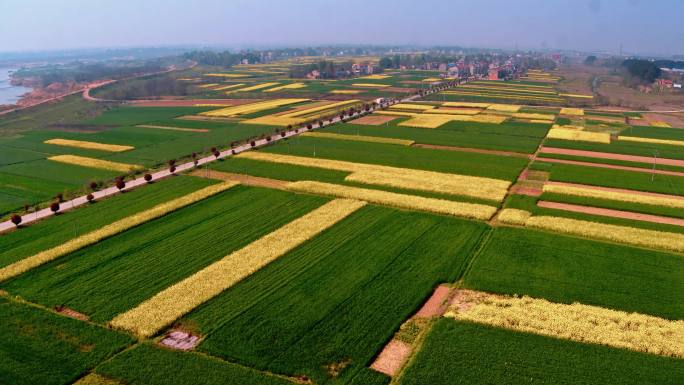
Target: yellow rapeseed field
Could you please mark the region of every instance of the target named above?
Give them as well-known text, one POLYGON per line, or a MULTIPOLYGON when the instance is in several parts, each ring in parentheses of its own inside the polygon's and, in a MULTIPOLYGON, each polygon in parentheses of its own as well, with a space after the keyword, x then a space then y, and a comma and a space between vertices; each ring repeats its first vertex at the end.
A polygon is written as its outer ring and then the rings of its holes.
POLYGON ((264 92, 275 92, 283 90, 305 88, 307 84, 301 83, 293 83, 285 85, 268 89, 263 91, 264 92))
POLYGON ((664 232, 630 227, 557 217, 545 216, 533 216, 526 221, 526 226, 536 228, 562 233, 579 236, 649 248, 662 249, 680 253, 684 253, 684 234, 664 232))
POLYGON ((398 123, 399 126, 405 126, 423 128, 437 128, 453 120, 451 117, 443 115, 431 114, 419 114, 421 115, 416 115, 411 119, 398 123))
POLYGON ((521 119, 530 119, 543 120, 550 121, 555 120, 556 116, 552 114, 527 113, 513 113, 513 117, 521 119))
POLYGON ((390 85, 389 84, 369 83, 353 83, 352 86, 359 87, 379 88, 390 87, 390 85))
POLYGON ((232 89, 244 86, 246 84, 242 83, 237 84, 227 85, 219 87, 212 89, 215 91, 220 91, 232 89))
POLYGON ((444 102, 441 106, 448 107, 460 107, 479 108, 485 108, 490 107, 491 103, 467 102, 444 102))
POLYGON ((491 92, 485 93, 480 93, 460 91, 443 91, 444 94, 451 95, 467 96, 488 97, 500 99, 527 100, 557 102, 559 103, 565 100, 561 98, 549 97, 543 97, 515 95, 495 93, 491 92))
POLYGON ((585 187, 561 185, 547 184, 543 188, 544 192, 601 199, 629 202, 651 205, 662 206, 676 208, 684 208, 684 199, 679 199, 675 197, 671 197, 654 195, 648 195, 638 192, 631 193, 616 191, 609 191, 597 189, 590 186, 585 187))
POLYGON ((99 229, 74 238, 60 245, 23 259, 0 269, 0 282, 21 274, 31 269, 68 254, 134 227, 211 196, 226 190, 238 184, 237 182, 226 182, 207 187, 167 202, 162 203, 149 209, 114 222, 99 229))
POLYGON ((62 146, 81 148, 88 149, 98 150, 110 152, 121 152, 131 150, 135 148, 133 146, 123 145, 119 145, 102 143, 86 141, 63 139, 59 138, 45 140, 44 143, 62 146))
POLYGON ((126 173, 144 168, 139 165, 122 163, 74 155, 55 155, 57 156, 48 157, 47 159, 58 162, 63 163, 86 167, 108 170, 126 173))
POLYGON ((460 310, 456 305, 451 307, 444 316, 508 329, 585 343, 597 344, 671 357, 684 358, 684 320, 673 321, 638 313, 631 313, 576 303, 570 304, 553 303, 543 299, 536 299, 525 296, 520 298, 465 291, 459 293, 462 300, 461 309, 466 302, 470 306, 467 310, 460 310))
POLYGON ((244 114, 249 114, 269 109, 280 107, 286 105, 307 101, 310 99, 276 99, 272 100, 268 100, 223 108, 200 113, 200 115, 214 117, 232 117, 244 114))
POLYGON ((361 101, 356 99, 341 101, 340 102, 332 103, 300 110, 295 112, 280 115, 280 116, 289 118, 302 117, 306 117, 311 118, 311 115, 318 112, 322 112, 325 114, 329 113, 332 111, 337 111, 342 108, 346 108, 356 104, 361 103, 361 101))
POLYGON ((470 85, 466 84, 466 85, 459 86, 459 89, 463 89, 463 88, 475 90, 482 90, 486 92, 492 91, 497 92, 504 92, 512 94, 518 93, 524 96, 527 94, 538 94, 538 96, 555 96, 558 94, 554 91, 535 89, 521 88, 517 88, 513 89, 509 87, 492 86, 478 85, 470 85))
POLYGON ((356 135, 341 134, 322 132, 306 132, 300 135, 302 136, 317 137, 343 140, 364 142, 381 143, 390 144, 394 144, 406 146, 410 146, 416 143, 412 140, 399 139, 391 138, 370 136, 356 135))
POLYGON ((134 308, 118 315, 110 321, 110 325, 116 328, 124 329, 143 337, 149 337, 203 303, 209 300, 288 252, 325 230, 364 206, 365 202, 355 200, 340 199, 331 201, 255 241, 154 295, 134 308))
POLYGON ((671 126, 669 123, 662 121, 652 121, 650 125, 656 127, 671 128, 671 126))
POLYGON ((591 95, 573 94, 571 93, 559 93, 559 96, 575 98, 580 98, 593 99, 594 97, 595 96, 591 95))
POLYGON ((352 173, 347 180, 363 183, 390 186, 400 188, 437 192, 448 194, 469 196, 496 201, 501 201, 505 196, 510 185, 509 181, 496 179, 403 168, 352 162, 269 153, 254 151, 241 153, 238 157, 261 161, 295 165, 327 169, 352 173))
POLYGON ((553 128, 548 131, 547 138, 554 139, 568 140, 575 141, 583 141, 601 143, 610 144, 611 140, 610 133, 592 132, 582 131, 573 129, 559 128, 553 128))
POLYGON ((329 92, 332 94, 357 94, 363 92, 362 90, 333 90, 329 92))
POLYGON ((374 75, 363 76, 365 77, 360 77, 359 79, 378 80, 386 79, 392 77, 388 75, 372 74, 374 75))
POLYGON ((562 115, 582 116, 584 115, 584 110, 580 108, 561 108, 560 113, 562 115))
POLYGON ((384 115, 397 116, 412 117, 420 115, 420 113, 418 112, 409 112, 399 111, 383 110, 379 110, 374 112, 376 114, 384 115))
POLYGON ((499 104, 490 104, 486 109, 491 110, 503 112, 514 112, 512 113, 518 112, 521 107, 521 106, 517 105, 499 104))
POLYGON ((625 136, 618 136, 618 141, 624 141, 644 143, 658 144, 667 145, 680 146, 684 146, 684 141, 672 140, 663 139, 647 138, 643 137, 625 136))
POLYGON ((444 114, 465 115, 476 115, 480 113, 482 109, 469 108, 453 109, 445 109, 439 108, 441 109, 436 109, 423 111, 423 113, 432 114, 444 114))
POLYGON ((303 118, 289 118, 277 115, 268 115, 260 117, 241 121, 240 123, 245 124, 268 125, 285 127, 290 125, 294 126, 307 121, 303 118))
POLYGON ((435 107, 437 106, 426 104, 415 104, 403 103, 400 103, 390 106, 390 110, 408 110, 423 111, 433 109, 437 108, 435 107))
POLYGON ((246 92, 260 90, 264 88, 275 86, 279 84, 281 84, 277 82, 269 82, 265 83, 257 84, 255 85, 230 91, 227 93, 246 92))
POLYGON ((524 210, 509 208, 505 208, 497 215, 497 220, 502 223, 521 226, 524 226, 526 222, 532 215, 530 212, 524 210))
POLYGON ((206 73, 208 74, 204 74, 204 76, 218 77, 229 78, 239 78, 250 77, 251 75, 246 74, 226 73, 206 73))
POLYGON ((345 198, 363 200, 372 203, 410 210, 415 210, 482 220, 489 220, 496 211, 496 207, 479 204, 468 203, 396 193, 378 190, 361 188, 313 181, 300 181, 287 184, 286 188, 291 191, 324 195, 345 198))

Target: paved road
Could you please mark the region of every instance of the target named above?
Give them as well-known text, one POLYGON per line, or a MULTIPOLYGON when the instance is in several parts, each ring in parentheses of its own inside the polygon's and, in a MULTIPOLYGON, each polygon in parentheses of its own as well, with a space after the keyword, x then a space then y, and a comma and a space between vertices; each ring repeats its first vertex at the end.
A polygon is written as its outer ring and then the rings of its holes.
MULTIPOLYGON (((197 167, 231 156, 233 151, 237 154, 252 149, 251 144, 245 144, 232 149, 228 149, 221 152, 218 157, 212 155, 199 159, 197 167)), ((48 207, 33 213, 23 215, 21 225, 26 225, 51 216, 54 214, 48 207)), ((60 204, 59 214, 88 203, 86 194, 60 204)), ((112 195, 120 193, 119 189, 114 186, 92 193, 96 200, 112 195)), ((127 191, 148 184, 142 176, 136 179, 127 181, 123 191, 127 191)), ((295 130, 286 132, 285 136, 277 135, 272 135, 272 142, 295 136, 302 132, 307 131, 306 129, 299 129, 297 133, 295 130)), ((193 162, 187 162, 176 166, 175 174, 191 170, 196 167, 193 162)), ((172 175, 168 169, 165 169, 151 174, 154 181, 168 177, 172 175)), ((0 223, 0 233, 16 228, 15 225, 9 220, 0 223)), ((389 103, 389 105, 410 101, 420 98, 419 93, 400 100, 389 103)), ((255 148, 264 146, 270 143, 265 139, 255 140, 255 148)), ((323 127, 324 127, 340 122, 339 117, 335 117, 332 121, 325 121, 323 127)), ((371 108, 371 112, 375 111, 371 108)))

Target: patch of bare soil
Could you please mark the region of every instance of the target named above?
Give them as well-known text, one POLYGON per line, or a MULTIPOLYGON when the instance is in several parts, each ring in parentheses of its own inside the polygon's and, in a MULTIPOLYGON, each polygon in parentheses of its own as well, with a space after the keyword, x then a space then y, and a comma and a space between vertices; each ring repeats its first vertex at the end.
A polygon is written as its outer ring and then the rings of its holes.
POLYGON ((538 188, 527 186, 521 184, 517 184, 513 186, 512 186, 510 190, 511 195, 512 194, 523 195, 536 197, 541 196, 543 192, 542 188, 538 188))
MULTIPOLYGON (((653 122, 659 121, 668 123, 671 126, 677 128, 684 128, 684 120, 677 114, 655 113, 646 113, 642 114, 644 118, 649 124, 653 122)), ((637 120, 635 124, 640 125, 646 125, 643 123, 641 123, 637 120)))
POLYGON ((399 340, 393 339, 387 344, 374 362, 372 363, 371 368, 377 371, 385 374, 389 376, 395 376, 411 354, 411 346, 399 340))
MULTIPOLYGON (((626 161, 641 163, 653 163, 654 159, 650 157, 629 155, 612 153, 607 153, 591 151, 566 149, 549 147, 543 147, 540 152, 543 153, 567 155, 575 156, 590 157, 600 159, 606 159, 626 161)), ((684 160, 680 160, 663 158, 658 158, 655 163, 657 164, 684 167, 684 160)))
POLYGON ((368 125, 373 125, 375 126, 384 124, 398 118, 395 116, 383 115, 371 114, 354 120, 349 122, 353 124, 368 125))
POLYGON ((83 321, 88 321, 89 317, 86 315, 64 306, 57 306, 53 309, 57 312, 71 318, 77 319, 83 321))
POLYGON ((242 174, 229 173, 212 170, 205 170, 197 169, 190 174, 195 176, 228 181, 236 181, 249 186, 255 186, 276 189, 285 189, 285 187, 289 182, 287 181, 258 177, 242 174))
POLYGON ((495 155, 506 156, 524 158, 531 158, 532 155, 514 152, 502 151, 490 150, 474 148, 460 147, 439 145, 425 144, 421 144, 417 143, 412 146, 417 147, 444 150, 464 152, 468 152, 486 154, 493 154, 495 155))
POLYGON ((476 291, 464 289, 457 289, 451 299, 450 304, 451 309, 455 309, 459 312, 463 312, 467 311, 474 305, 481 302, 492 294, 476 291))
POLYGON ((450 288, 443 285, 439 285, 427 302, 424 303, 420 310, 416 313, 415 317, 427 318, 437 316, 441 316, 446 309, 447 304, 447 300, 449 296, 450 292, 450 288))
POLYGON ((668 217, 617 210, 601 208, 555 202, 545 201, 538 201, 537 203, 538 207, 555 209, 579 213, 632 220, 679 226, 684 226, 684 219, 681 219, 668 217))
POLYGON ((200 104, 215 104, 225 106, 235 106, 259 101, 259 99, 196 99, 174 100, 170 100, 136 100, 128 102, 130 105, 144 107, 173 107, 194 106, 200 104))
POLYGON ((163 346, 173 349, 186 351, 191 350, 199 343, 200 337, 181 330, 173 330, 166 335, 159 343, 163 346))

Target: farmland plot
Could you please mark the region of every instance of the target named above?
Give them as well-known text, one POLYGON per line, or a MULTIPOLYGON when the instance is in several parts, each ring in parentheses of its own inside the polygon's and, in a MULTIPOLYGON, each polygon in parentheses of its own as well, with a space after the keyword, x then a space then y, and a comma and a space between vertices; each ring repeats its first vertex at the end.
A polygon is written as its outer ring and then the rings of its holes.
POLYGON ((4 284, 3 289, 48 306, 65 305, 90 316, 94 320, 101 322, 129 309, 163 289, 269 232, 323 203, 326 199, 309 196, 299 196, 279 191, 250 188, 239 186, 232 189, 144 224, 30 271, 4 284))
POLYGON ((514 384, 613 384, 617 385, 636 384, 677 384, 684 374, 684 361, 680 360, 594 345, 590 345, 473 324, 443 319, 438 321, 431 331, 416 358, 406 370, 400 382, 402 385, 487 384, 509 383, 514 384))
POLYGON ((133 342, 129 336, 59 315, 28 305, 16 303, 0 297, 0 338, 4 342, 0 351, 0 383, 18 385, 63 385, 70 384, 88 370, 133 342))
POLYGON ((485 228, 483 224, 424 214, 405 212, 371 206, 360 210, 338 224, 207 303, 181 321, 182 325, 195 328, 207 336, 198 349, 253 367, 290 375, 306 375, 319 383, 348 381, 360 371, 367 371, 364 367, 405 319, 417 309, 438 283, 452 281, 459 276, 469 256, 485 228))
POLYGON ((684 260, 679 256, 664 253, 522 229, 498 228, 484 248, 474 261, 471 268, 464 278, 464 287, 497 293, 525 295, 563 303, 574 302, 648 314, 670 319, 684 319, 684 304, 677 298, 684 288, 684 260))

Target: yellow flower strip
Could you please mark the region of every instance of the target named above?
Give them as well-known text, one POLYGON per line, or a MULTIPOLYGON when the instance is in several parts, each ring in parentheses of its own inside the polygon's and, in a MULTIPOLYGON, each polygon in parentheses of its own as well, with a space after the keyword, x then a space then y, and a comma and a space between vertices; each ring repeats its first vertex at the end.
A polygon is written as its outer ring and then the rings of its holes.
POLYGON ((88 149, 98 150, 112 152, 121 152, 131 150, 135 148, 133 146, 123 145, 119 145, 102 143, 86 141, 63 139, 59 138, 45 140, 44 143, 62 146, 81 148, 88 149))
POLYGON ((72 385, 123 385, 121 382, 107 378, 95 373, 91 373, 83 377, 74 383, 72 385))
POLYGON ((476 85, 463 85, 458 87, 459 89, 464 88, 472 89, 477 90, 494 91, 498 91, 512 93, 522 93, 541 94, 541 96, 549 95, 552 96, 556 96, 557 92, 553 91, 519 88, 513 89, 505 87, 490 86, 476 85))
POLYGON ((265 110, 306 101, 310 99, 276 99, 274 100, 269 100, 258 102, 239 105, 235 106, 231 106, 224 108, 200 113, 199 115, 215 117, 231 117, 245 114, 249 114, 265 110))
POLYGON ((362 201, 341 199, 329 202, 322 206, 270 233, 167 288, 130 310, 118 315, 110 321, 110 325, 116 328, 124 329, 143 337, 150 337, 174 321, 270 263, 345 218, 365 205, 362 201))
POLYGON ((363 90, 333 90, 329 92, 332 94, 356 94, 364 92, 363 90))
POLYGON ((233 78, 240 78, 249 77, 252 75, 245 74, 225 73, 206 73, 208 74, 204 74, 204 76, 216 77, 233 78))
POLYGON ((436 115, 426 114, 424 115, 419 115, 415 116, 411 119, 402 122, 397 125, 400 126, 405 126, 423 128, 437 128, 453 120, 450 117, 442 115, 436 115))
POLYGON ((108 170, 120 172, 129 172, 141 169, 143 169, 143 167, 139 165, 122 163, 109 161, 93 158, 73 155, 55 155, 57 156, 48 157, 47 159, 58 162, 63 163, 86 167, 108 170))
POLYGON ((307 84, 301 83, 293 83, 285 85, 268 89, 263 91, 264 92, 275 92, 283 90, 292 89, 296 89, 305 88, 307 84))
POLYGON ((489 107, 492 103, 489 103, 467 102, 444 102, 441 106, 448 107, 460 107, 479 108, 485 108, 489 107))
POLYGON ((373 112, 376 114, 385 115, 396 116, 413 117, 418 115, 421 113, 415 112, 394 111, 386 110, 380 110, 373 112))
POLYGON ((446 80, 442 78, 436 78, 432 77, 430 78, 426 78, 421 81, 430 82, 441 82, 446 80))
POLYGON ((662 249, 680 253, 684 253, 684 234, 664 232, 630 227, 557 217, 547 216, 533 216, 526 221, 526 226, 561 233, 585 237, 648 248, 662 249))
POLYGON ((525 100, 545 101, 554 102, 563 102, 565 99, 558 98, 542 97, 522 96, 510 95, 495 93, 480 93, 460 91, 443 91, 444 94, 450 95, 469 96, 482 97, 502 99, 525 100))
POLYGON ((584 116, 584 110, 580 108, 561 108, 560 113, 562 115, 584 116))
POLYGON ((610 144, 611 141, 609 133, 590 132, 577 130, 573 129, 557 128, 553 128, 548 131, 547 138, 554 139, 568 140, 575 141, 583 141, 610 144))
POLYGON ((385 84, 367 83, 353 83, 352 86, 358 87, 362 87, 379 88, 390 87, 390 85, 389 84, 385 84))
POLYGON ((363 183, 443 193, 447 194, 468 196, 497 201, 503 200, 510 185, 509 181, 489 178, 446 173, 378 165, 333 160, 318 158, 312 158, 268 153, 255 151, 241 153, 238 157, 261 161, 327 169, 352 173, 347 180, 363 183))
POLYGON ((671 126, 669 123, 662 121, 652 121, 651 124, 651 126, 656 127, 671 128, 671 126))
POLYGON ((209 197, 226 190, 238 184, 237 182, 227 182, 214 185, 195 191, 184 196, 158 205, 146 210, 114 222, 99 229, 77 237, 57 246, 21 260, 0 269, 0 282, 16 276, 43 264, 98 242, 134 227, 209 197))
POLYGON ((439 108, 441 109, 427 110, 422 113, 429 114, 440 114, 469 115, 477 115, 482 111, 479 109, 468 108, 456 109, 445 109, 439 108))
POLYGON ((237 83, 239 84, 235 84, 223 86, 215 88, 212 89, 215 91, 219 91, 231 89, 243 86, 246 84, 242 83, 237 83))
POLYGON ((659 139, 641 137, 625 136, 618 136, 618 141, 626 141, 644 143, 656 144, 667 145, 680 146, 684 146, 684 141, 673 140, 659 139))
POLYGON ((275 86, 279 84, 281 84, 277 82, 270 82, 266 83, 258 84, 255 85, 235 90, 229 91, 229 93, 244 92, 259 90, 265 88, 275 86))
POLYGON ((514 113, 512 116, 516 118, 525 119, 547 120, 549 122, 555 119, 556 117, 555 115, 549 114, 527 113, 514 113))
POLYGON ((283 117, 290 118, 309 116, 310 115, 317 112, 333 110, 337 110, 337 109, 353 105, 362 102, 359 100, 353 99, 351 100, 343 101, 319 106, 301 110, 295 112, 284 114, 278 115, 283 117))
POLYGON ((436 108, 436 106, 427 104, 415 104, 403 103, 399 103, 394 105, 390 106, 390 110, 396 109, 401 110, 410 110, 421 111, 428 110, 436 108))
POLYGON ((389 78, 392 76, 387 75, 373 74, 375 75, 370 75, 358 78, 359 79, 378 80, 387 79, 385 78, 389 78))
POLYGON ((524 210, 508 208, 504 208, 497 216, 497 220, 502 223, 514 225, 524 226, 526 222, 532 215, 530 212, 524 210))
POLYGON ((517 105, 501 104, 491 104, 486 108, 489 110, 497 111, 502 112, 514 112, 512 113, 518 112, 521 107, 521 106, 517 105))
POLYGON ((547 184, 543 188, 544 192, 554 193, 559 194, 594 198, 651 205, 678 208, 684 208, 684 199, 679 199, 675 197, 671 197, 646 194, 635 191, 634 193, 597 189, 590 186, 585 187, 547 184))
POLYGON ((479 204, 467 203, 396 193, 320 182, 308 181, 300 181, 287 184, 286 189, 297 192, 363 200, 371 203, 404 209, 420 211, 468 218, 480 220, 488 220, 494 215, 497 209, 496 207, 479 204))
POLYGON ((674 321, 638 313, 632 313, 576 303, 570 304, 553 303, 546 300, 527 297, 518 298, 466 291, 460 291, 461 304, 448 308, 445 316, 487 325, 584 343, 603 345, 657 355, 684 358, 684 321, 679 320, 674 321), (463 311, 464 304, 468 304, 468 309, 463 311))
POLYGON ((559 93, 559 96, 574 98, 580 98, 593 99, 594 97, 595 96, 591 95, 573 94, 571 93, 559 93))
POLYGON ((399 139, 391 138, 370 136, 341 134, 322 132, 306 132, 300 135, 302 136, 317 137, 343 140, 365 142, 378 143, 393 144, 406 146, 410 146, 416 143, 412 140, 399 139))

